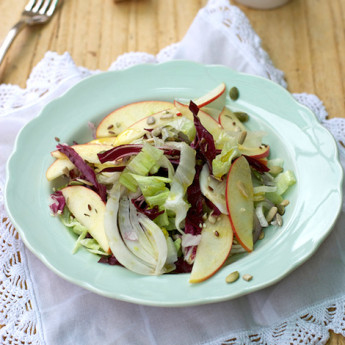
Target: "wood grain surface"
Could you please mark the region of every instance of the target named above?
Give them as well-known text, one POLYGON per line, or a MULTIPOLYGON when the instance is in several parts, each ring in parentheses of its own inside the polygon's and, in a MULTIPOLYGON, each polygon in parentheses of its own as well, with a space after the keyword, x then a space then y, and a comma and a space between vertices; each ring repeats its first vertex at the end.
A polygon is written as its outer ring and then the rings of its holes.
MULTIPOLYGON (((140 51, 156 54, 162 48, 183 38, 199 9, 205 5, 208 0, 129 0, 116 3, 112 0, 64 0, 62 5, 49 23, 45 25, 25 28, 15 41, 0 68, 0 83, 10 83, 24 87, 33 67, 42 59, 46 51, 50 50, 60 53, 69 52, 77 64, 92 69, 106 70, 118 55, 132 51, 140 51)), ((266 11, 255 10, 240 6, 247 16, 255 30, 261 38, 263 48, 267 51, 276 67, 284 71, 290 92, 299 92, 314 93, 320 97, 325 105, 330 117, 345 117, 345 0, 291 0, 289 4, 277 9, 266 11)), ((18 20, 21 12, 28 0, 1 0, 0 5, 0 43, 14 23, 18 20)), ((345 345, 345 338, 331 333, 331 337, 327 345, 345 345)))

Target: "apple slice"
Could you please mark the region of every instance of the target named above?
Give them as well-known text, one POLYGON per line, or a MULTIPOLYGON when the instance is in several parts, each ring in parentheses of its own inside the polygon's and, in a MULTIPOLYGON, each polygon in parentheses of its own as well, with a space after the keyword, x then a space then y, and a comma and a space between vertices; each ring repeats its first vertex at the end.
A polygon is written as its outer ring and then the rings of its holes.
POLYGON ((253 226, 254 212, 253 191, 253 187, 250 167, 245 157, 241 156, 235 160, 231 166, 228 174, 225 195, 226 193, 226 202, 231 226, 239 243, 241 244, 243 248, 249 252, 253 250, 253 226))
POLYGON ((238 145, 238 148, 241 154, 249 156, 256 159, 260 159, 268 157, 268 156, 270 152, 270 146, 268 145, 262 144, 262 145, 255 147, 247 147, 242 145, 238 145))
POLYGON ((233 233, 228 216, 221 214, 214 224, 207 220, 201 234, 201 239, 197 249, 196 255, 189 281, 191 283, 196 283, 204 281, 216 273, 221 267, 223 265, 229 254, 232 246, 233 237, 233 233))
POLYGON ((46 177, 48 181, 51 181, 62 175, 67 171, 71 170, 75 167, 73 163, 68 159, 57 159, 50 165, 46 172, 46 177))
MULTIPOLYGON (((221 133, 222 129, 222 126, 211 116, 207 113, 199 109, 198 116, 202 125, 211 133, 214 138, 218 138, 221 133)), ((175 100, 174 103, 175 105, 177 110, 182 113, 182 115, 193 121, 193 115, 188 106, 175 100)))
POLYGON ((83 186, 69 186, 62 189, 61 191, 66 201, 67 207, 77 220, 88 229, 90 234, 99 244, 105 252, 110 253, 109 244, 105 234, 104 227, 105 204, 97 193, 90 189, 83 186))
POLYGON ((218 121, 226 131, 232 131, 237 132, 246 130, 245 126, 239 121, 236 115, 234 115, 232 111, 226 107, 225 106, 219 115, 218 120, 218 121))
POLYGON ((96 130, 96 138, 113 136, 117 135, 123 131, 131 125, 142 118, 164 110, 170 109, 174 107, 173 103, 168 102, 164 101, 144 101, 140 102, 137 102, 126 105, 115 110, 108 115, 101 121, 96 130))
MULTIPOLYGON (((218 119, 218 117, 223 108, 224 108, 225 104, 226 92, 225 94, 226 87, 225 83, 221 83, 215 88, 210 91, 206 94, 198 98, 193 100, 193 101, 199 108, 201 110, 212 116, 213 118, 218 119)), ((179 103, 188 107, 189 101, 188 99, 180 99, 175 100, 179 103)))
POLYGON ((123 145, 132 143, 133 141, 142 137, 145 133, 147 129, 153 129, 159 127, 165 126, 166 125, 177 118, 178 110, 174 108, 166 110, 150 115, 139 120, 131 125, 117 136, 113 144, 115 146, 123 145))
MULTIPOLYGON (((112 149, 113 147, 112 145, 108 145, 94 144, 86 143, 88 144, 73 145, 71 146, 82 159, 90 163, 97 164, 101 164, 101 163, 98 158, 97 154, 103 151, 106 151, 112 149)), ((57 150, 56 150, 52 152, 51 153, 52 156, 58 159, 68 159, 66 155, 57 150)))
POLYGON ((204 106, 208 105, 213 102, 224 94, 225 94, 226 86, 224 82, 223 82, 220 84, 215 88, 210 91, 206 94, 200 97, 193 102, 200 108, 204 107, 204 106))

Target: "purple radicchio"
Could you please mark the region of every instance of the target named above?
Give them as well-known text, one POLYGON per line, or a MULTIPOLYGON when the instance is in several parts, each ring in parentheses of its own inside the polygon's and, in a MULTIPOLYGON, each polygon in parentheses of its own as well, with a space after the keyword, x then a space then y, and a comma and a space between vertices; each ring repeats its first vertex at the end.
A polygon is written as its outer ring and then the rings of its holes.
POLYGON ((54 203, 50 204, 50 208, 53 214, 55 215, 60 214, 63 212, 66 202, 62 192, 60 191, 56 191, 50 195, 53 202, 54 203))
POLYGON ((80 156, 73 148, 67 145, 63 144, 58 144, 57 148, 61 153, 65 154, 76 167, 80 172, 83 178, 84 179, 92 184, 95 190, 100 196, 103 201, 106 202, 106 187, 98 182, 94 171, 80 156))
POLYGON ((216 157, 217 153, 213 137, 211 133, 207 131, 207 129, 201 124, 200 120, 197 115, 198 115, 199 109, 197 105, 192 101, 190 101, 189 109, 193 114, 194 120, 194 124, 196 131, 196 136, 194 141, 191 146, 198 152, 198 156, 205 162, 208 164, 210 171, 212 171, 212 160, 216 157))

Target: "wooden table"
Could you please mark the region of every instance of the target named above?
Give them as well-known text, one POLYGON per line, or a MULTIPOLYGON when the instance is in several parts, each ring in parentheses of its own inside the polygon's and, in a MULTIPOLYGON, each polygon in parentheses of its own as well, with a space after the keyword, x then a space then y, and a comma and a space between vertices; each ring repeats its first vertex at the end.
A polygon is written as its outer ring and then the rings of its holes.
MULTIPOLYGON (((68 51, 76 63, 91 69, 107 69, 119 54, 131 51, 141 51, 155 54, 162 48, 183 38, 198 10, 206 4, 207 0, 128 0, 116 4, 111 0, 65 0, 63 5, 53 18, 49 24, 25 29, 15 41, 0 69, 0 83, 18 84, 23 88, 32 69, 43 57, 45 52, 49 50, 61 53, 68 51)), ((292 0, 289 4, 281 8, 268 11, 255 10, 240 6, 261 38, 263 47, 271 57, 275 66, 284 71, 291 92, 301 92, 314 93, 322 99, 330 117, 345 117, 345 0, 292 0)), ((27 0, 15 0, 16 7, 13 11, 14 2, 9 0, 0 2, 1 23, 0 28, 0 42, 17 19, 27 0)), ((345 345, 345 338, 332 333, 328 345, 345 345)))

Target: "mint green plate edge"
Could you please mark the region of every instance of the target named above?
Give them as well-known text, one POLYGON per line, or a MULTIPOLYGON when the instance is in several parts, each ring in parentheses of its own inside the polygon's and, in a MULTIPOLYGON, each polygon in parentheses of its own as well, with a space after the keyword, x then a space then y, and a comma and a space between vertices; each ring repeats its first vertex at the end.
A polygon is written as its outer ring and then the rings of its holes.
MULTIPOLYGON (((270 81, 263 78, 239 73, 222 66, 207 66, 186 61, 175 61, 156 65, 138 65, 122 71, 107 72, 87 78, 45 107, 37 118, 33 120, 23 128, 17 138, 14 151, 7 165, 7 178, 5 190, 5 205, 10 217, 26 246, 45 264, 53 271, 65 279, 101 295, 130 302, 155 306, 185 306, 224 301, 253 292, 276 283, 308 259, 316 250, 332 229, 341 208, 343 170, 339 162, 336 144, 330 133, 321 125, 310 110, 297 102, 285 89, 270 81), (203 283, 191 286, 188 282, 188 275, 153 277, 142 277, 118 267, 105 267, 97 263, 86 253, 68 256, 68 246, 64 243, 50 243, 46 246, 41 244, 37 232, 45 230, 43 225, 33 230, 26 207, 32 198, 28 192, 27 197, 14 192, 21 180, 23 189, 29 173, 21 174, 25 166, 20 162, 31 147, 27 139, 41 130, 47 130, 47 124, 42 121, 60 108, 75 111, 87 111, 91 107, 90 116, 85 116, 84 121, 100 119, 112 108, 112 96, 98 90, 96 103, 90 107, 90 99, 86 99, 84 104, 74 104, 73 98, 96 88, 102 88, 103 83, 115 82, 118 78, 134 92, 136 87, 143 91, 143 95, 126 95, 127 102, 146 99, 150 93, 153 100, 158 94, 163 99, 174 94, 182 98, 188 92, 190 97, 195 97, 224 81, 230 86, 234 85, 239 86, 241 94, 239 101, 229 105, 240 110, 249 110, 254 114, 253 118, 265 124, 276 131, 278 125, 273 123, 279 116, 271 112, 270 96, 274 94, 277 109, 292 108, 296 110, 291 119, 284 117, 284 125, 290 126, 312 151, 314 140, 322 146, 325 152, 320 151, 313 161, 317 167, 327 163, 327 173, 333 174, 320 187, 326 194, 321 201, 310 196, 306 199, 301 182, 304 178, 305 173, 299 164, 303 164, 303 158, 298 158, 301 162, 293 162, 298 146, 293 140, 284 147, 285 153, 292 163, 299 181, 292 195, 296 202, 287 218, 287 223, 279 235, 273 234, 271 238, 276 244, 268 248, 263 247, 228 266, 222 268, 214 277, 203 283), (253 273, 254 279, 249 283, 241 281, 231 285, 225 284, 225 276, 232 271, 237 269, 242 273, 253 273), (299 208, 305 209, 307 202, 315 202, 309 206, 314 210, 322 210, 323 218, 321 223, 306 218, 310 214, 300 215, 299 208), (75 268, 84 263, 93 269, 92 276, 75 268), (278 245, 280 254, 276 259, 277 263, 262 264, 271 255, 276 256, 278 245), (52 245, 66 254, 66 259, 61 265, 57 257, 61 253, 53 250, 52 245), (157 91, 146 78, 158 79, 157 91), (313 239, 306 231, 313 225, 313 239), (252 108, 253 97, 261 106, 252 108), (253 96, 252 84, 260 86, 255 89, 257 96, 253 96), (260 108, 269 109, 269 113, 260 114, 260 108), (135 285, 140 286, 142 291, 136 291, 135 285), (94 112, 100 107, 102 115, 94 112), (258 254, 263 258, 261 262, 257 260, 258 254), (286 255, 290 258, 287 262, 283 259, 286 255), (105 102, 105 105, 99 106, 99 102, 105 102), (333 191, 328 195, 325 189, 333 191), (245 93, 248 88, 251 92, 245 93), (199 83, 199 79, 205 83, 199 83)), ((31 159, 39 165, 32 180, 45 184, 46 157, 40 156, 31 159)), ((39 187, 38 196, 40 210, 38 216, 48 213, 47 187, 42 192, 39 187)), ((62 122, 61 131, 83 137, 81 130, 62 122)), ((51 142, 43 148, 48 156, 55 144, 51 136, 51 142)), ((54 219, 51 225, 53 232, 63 226, 54 219)), ((281 141, 289 135, 283 127, 281 141)), ((34 182, 27 187, 35 195, 34 182)), ((126 88, 122 85, 117 86, 119 93, 126 88)), ((61 121, 66 120, 66 115, 62 115, 61 121)), ((322 180, 313 177, 316 183, 322 180)))

